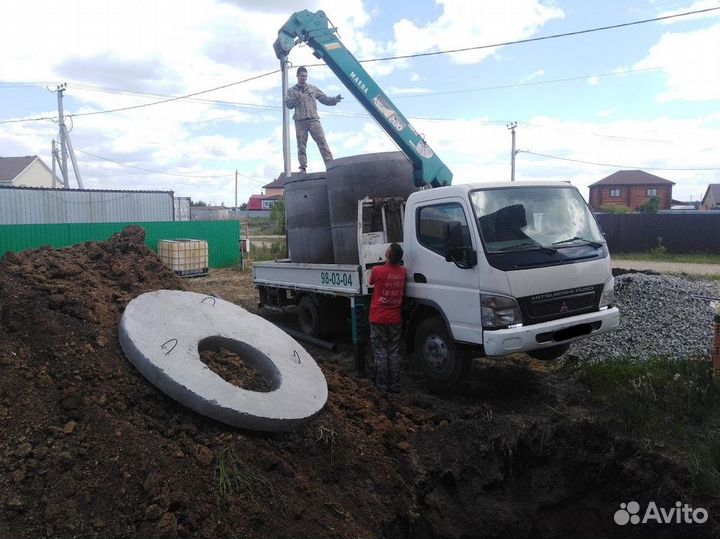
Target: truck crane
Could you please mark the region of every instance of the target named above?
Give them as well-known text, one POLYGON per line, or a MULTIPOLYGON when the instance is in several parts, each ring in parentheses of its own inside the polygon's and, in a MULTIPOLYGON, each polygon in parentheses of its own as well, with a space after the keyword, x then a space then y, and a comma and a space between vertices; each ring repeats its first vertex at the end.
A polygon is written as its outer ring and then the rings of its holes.
MULTIPOLYGON (((574 341, 612 331, 619 326, 619 311, 614 305, 614 285, 608 247, 592 213, 577 189, 564 181, 487 181, 454 185, 449 170, 344 46, 323 12, 299 11, 279 31, 274 49, 282 65, 287 86, 287 56, 294 45, 305 41, 395 141, 412 163, 414 184, 434 187, 410 193, 401 207, 403 262, 407 271, 406 296, 410 304, 405 321, 408 351, 412 351, 433 388, 446 391, 465 378, 472 359, 525 352, 538 359, 551 360, 564 354, 574 341)), ((363 322, 372 289, 367 279, 373 266, 379 263, 390 239, 387 230, 366 230, 366 212, 376 201, 369 197, 357 201, 357 264, 329 264, 299 263, 286 260, 253 264, 253 281, 260 294, 259 306, 274 309, 296 306, 302 332, 316 336, 350 318, 356 353, 356 368, 361 372, 364 366, 363 322)))
POLYGON ((409 159, 413 167, 413 179, 416 187, 428 186, 437 187, 450 185, 452 181, 452 173, 433 151, 421 135, 397 108, 390 99, 379 87, 358 61, 342 43, 337 34, 337 29, 331 25, 324 11, 311 12, 304 10, 293 14, 278 32, 278 37, 273 46, 276 54, 283 68, 283 79, 287 80, 287 58, 292 48, 301 43, 305 43, 312 48, 316 57, 322 59, 409 159))

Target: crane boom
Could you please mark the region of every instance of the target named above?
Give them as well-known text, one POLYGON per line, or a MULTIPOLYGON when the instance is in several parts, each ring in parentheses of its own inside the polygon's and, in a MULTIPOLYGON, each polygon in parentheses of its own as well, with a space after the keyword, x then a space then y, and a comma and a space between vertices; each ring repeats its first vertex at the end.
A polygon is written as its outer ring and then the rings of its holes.
POLYGON ((294 46, 305 41, 313 50, 315 55, 326 63, 340 80, 395 142, 412 163, 415 185, 437 187, 452 184, 452 173, 431 149, 422 137, 379 87, 353 55, 346 49, 337 36, 336 28, 332 27, 323 11, 312 12, 304 10, 293 14, 278 32, 278 37, 273 46, 277 57, 284 62, 294 46))

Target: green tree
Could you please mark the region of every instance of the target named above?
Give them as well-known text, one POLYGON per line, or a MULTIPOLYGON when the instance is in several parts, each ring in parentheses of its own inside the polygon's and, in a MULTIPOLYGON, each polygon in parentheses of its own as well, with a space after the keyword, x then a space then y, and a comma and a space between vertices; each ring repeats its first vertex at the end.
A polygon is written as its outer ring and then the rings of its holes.
POLYGON ((639 209, 641 213, 650 214, 655 214, 658 212, 660 205, 660 198, 657 196, 651 196, 645 200, 639 209))
POLYGON ((285 209, 285 202, 283 198, 273 205, 271 209, 270 220, 274 224, 275 232, 279 234, 286 234, 285 209))
POLYGON ((193 201, 191 205, 197 207, 207 207, 208 205, 207 203, 201 200, 195 202, 194 203, 193 201))

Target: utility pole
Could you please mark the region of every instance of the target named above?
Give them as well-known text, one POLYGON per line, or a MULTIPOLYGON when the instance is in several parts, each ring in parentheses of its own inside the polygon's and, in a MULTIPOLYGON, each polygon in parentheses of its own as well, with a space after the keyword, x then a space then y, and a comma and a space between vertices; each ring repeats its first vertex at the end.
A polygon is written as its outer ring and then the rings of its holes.
POLYGON ((291 178, 291 165, 290 142, 290 133, 289 112, 285 104, 285 97, 287 93, 289 85, 288 78, 288 62, 287 57, 283 57, 280 61, 282 74, 282 89, 281 104, 283 111, 283 148, 284 168, 285 178, 291 178))
POLYGON ((62 99, 63 99, 63 94, 67 87, 66 83, 57 86, 58 112, 59 135, 60 141, 60 166, 63 179, 64 188, 69 189, 69 177, 67 164, 68 152, 71 159, 75 176, 77 180, 79 189, 83 189, 83 186, 79 170, 67 128, 65 123, 62 99))
POLYGON ((56 142, 53 138, 52 143, 51 156, 52 168, 51 172, 52 176, 52 187, 55 188, 56 186, 56 165, 57 155, 56 142))
POLYGON ((512 122, 506 126, 511 132, 512 141, 511 156, 511 181, 515 181, 515 157, 517 153, 516 148, 516 135, 515 130, 517 126, 517 122, 512 122))
POLYGON ((65 189, 69 189, 69 182, 67 164, 67 155, 66 140, 64 134, 64 115, 62 98, 63 100, 63 93, 66 88, 66 84, 57 85, 58 117, 60 148, 60 168, 63 180, 63 185, 65 189))
POLYGON ((238 173, 236 169, 235 174, 235 210, 237 213, 238 209, 238 173))

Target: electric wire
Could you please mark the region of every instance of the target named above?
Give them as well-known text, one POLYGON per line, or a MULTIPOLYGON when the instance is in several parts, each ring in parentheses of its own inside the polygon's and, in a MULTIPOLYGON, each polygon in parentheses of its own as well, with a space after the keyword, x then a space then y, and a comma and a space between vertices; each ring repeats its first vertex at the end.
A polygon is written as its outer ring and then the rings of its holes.
MULTIPOLYGON (((720 6, 652 18, 605 26, 537 37, 462 48, 447 50, 408 54, 359 60, 360 63, 365 63, 422 57, 499 47, 504 46, 528 43, 615 29, 704 13, 720 10, 720 6)), ((173 97, 150 103, 107 110, 71 114, 75 116, 84 116, 116 112, 146 107, 170 102, 188 98, 256 80, 279 72, 281 70, 274 70, 259 75, 213 88, 180 96, 173 97)), ((51 119, 47 117, 40 118, 7 120, 0 120, 0 124, 24 121, 37 121, 51 119)), ((310 64, 314 66, 326 66, 326 64, 310 64)))
POLYGON ((609 30, 660 21, 703 13, 720 10, 720 6, 658 17, 599 27, 532 38, 502 42, 486 45, 467 47, 449 50, 436 51, 384 57, 362 60, 359 62, 372 62, 414 58, 419 57, 430 56, 493 48, 503 46, 521 44, 553 39, 609 30))
MULTIPOLYGON (((135 166, 95 154, 84 150, 76 149, 76 151, 105 161, 111 162, 120 166, 137 169, 146 172, 165 175, 199 179, 216 178, 225 178, 234 176, 235 172, 221 175, 193 175, 181 173, 169 173, 141 167, 135 166)), ((267 180, 249 176, 236 172, 239 177, 264 184, 266 184, 267 180)))
POLYGON ((552 159, 584 164, 631 170, 647 170, 670 171, 718 171, 720 168, 687 168, 665 167, 656 167, 629 165, 611 164, 610 163, 596 162, 568 158, 519 149, 516 153, 523 153, 552 159))

